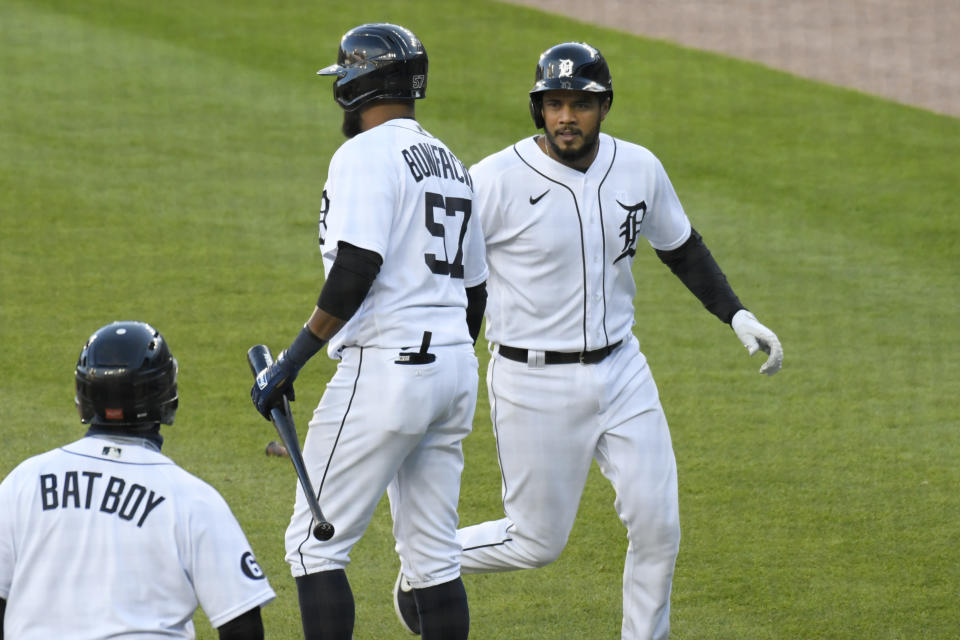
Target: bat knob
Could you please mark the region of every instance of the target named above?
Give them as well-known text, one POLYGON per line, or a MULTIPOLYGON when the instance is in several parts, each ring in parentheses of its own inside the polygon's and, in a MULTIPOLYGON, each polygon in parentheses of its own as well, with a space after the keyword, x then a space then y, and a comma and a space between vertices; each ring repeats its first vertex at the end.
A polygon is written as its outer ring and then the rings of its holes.
POLYGON ((315 538, 321 541, 329 540, 333 536, 335 531, 334 526, 329 522, 323 521, 316 524, 313 530, 313 534, 315 538))

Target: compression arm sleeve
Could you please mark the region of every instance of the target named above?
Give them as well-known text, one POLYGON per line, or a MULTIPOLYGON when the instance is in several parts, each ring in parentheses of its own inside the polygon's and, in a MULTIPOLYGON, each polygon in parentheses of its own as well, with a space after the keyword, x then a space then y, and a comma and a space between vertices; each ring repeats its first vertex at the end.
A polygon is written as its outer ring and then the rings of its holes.
POLYGON ((485 282, 473 287, 466 288, 467 300, 467 305, 466 314, 468 329, 472 339, 475 345, 481 329, 486 303, 487 295, 485 282))
POLYGON ((261 616, 260 607, 255 607, 222 625, 218 628, 219 640, 264 640, 264 629, 261 616))
POLYGON ((691 235, 685 243, 676 249, 668 251, 656 250, 657 255, 699 300, 708 310, 724 322, 729 324, 734 314, 744 307, 733 291, 724 274, 703 241, 701 236, 695 229, 691 229, 691 235))
POLYGON ((317 303, 317 307, 329 314, 345 321, 349 320, 359 308, 367 294, 383 263, 382 257, 374 251, 363 249, 342 241, 338 245, 338 253, 326 279, 317 303))

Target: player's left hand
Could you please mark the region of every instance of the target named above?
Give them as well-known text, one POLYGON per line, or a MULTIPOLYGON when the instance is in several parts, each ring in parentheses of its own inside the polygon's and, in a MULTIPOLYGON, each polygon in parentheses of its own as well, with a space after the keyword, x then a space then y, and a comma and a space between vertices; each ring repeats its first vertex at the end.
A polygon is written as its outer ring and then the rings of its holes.
POLYGON ((281 404, 284 394, 292 402, 295 398, 293 383, 299 372, 300 367, 293 363, 291 359, 285 357, 286 352, 282 352, 275 362, 258 374, 251 389, 251 398, 255 407, 269 421, 271 409, 281 404))
POLYGON ((783 349, 775 333, 759 322, 753 314, 745 309, 740 309, 732 318, 731 325, 738 338, 751 356, 760 351, 770 355, 758 371, 763 374, 773 375, 780 370, 783 359, 783 349))

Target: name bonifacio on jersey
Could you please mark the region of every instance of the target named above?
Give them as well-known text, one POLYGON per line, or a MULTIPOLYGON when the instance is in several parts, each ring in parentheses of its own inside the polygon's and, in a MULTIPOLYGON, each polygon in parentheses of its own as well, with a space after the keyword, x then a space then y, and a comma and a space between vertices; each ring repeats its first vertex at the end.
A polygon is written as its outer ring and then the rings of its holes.
POLYGON ((418 143, 400 151, 415 181, 419 182, 426 177, 433 176, 440 178, 454 180, 466 184, 472 189, 472 180, 468 171, 464 164, 455 156, 442 147, 425 143, 418 143))

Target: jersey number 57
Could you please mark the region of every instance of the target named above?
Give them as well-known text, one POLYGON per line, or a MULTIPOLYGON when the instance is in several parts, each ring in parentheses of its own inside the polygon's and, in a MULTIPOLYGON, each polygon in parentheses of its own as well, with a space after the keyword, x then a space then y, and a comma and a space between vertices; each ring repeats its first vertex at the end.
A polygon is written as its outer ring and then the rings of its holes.
POLYGON ((471 215, 471 199, 452 197, 445 198, 440 194, 428 192, 425 195, 425 221, 427 229, 432 236, 444 239, 444 248, 445 254, 442 258, 432 253, 424 253, 425 263, 432 273, 439 275, 448 275, 453 278, 464 279, 463 254, 463 243, 467 229, 467 225, 471 215), (446 240, 446 226, 444 222, 446 217, 456 217, 458 213, 462 214, 458 235, 456 251, 453 261, 449 261, 449 252, 446 240), (437 210, 444 212, 440 222, 435 219, 437 210))

